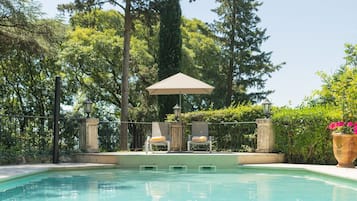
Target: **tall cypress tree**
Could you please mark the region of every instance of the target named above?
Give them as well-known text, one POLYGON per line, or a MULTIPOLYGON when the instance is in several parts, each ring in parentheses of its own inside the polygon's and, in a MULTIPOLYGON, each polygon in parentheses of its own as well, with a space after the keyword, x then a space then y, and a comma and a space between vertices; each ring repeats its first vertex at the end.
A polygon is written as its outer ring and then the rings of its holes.
MULTIPOLYGON (((179 72, 180 72, 181 54, 182 41, 180 28, 181 22, 181 9, 180 5, 179 0, 162 0, 160 10, 160 21, 159 44, 159 63, 158 76, 159 80, 161 80, 179 72)), ((159 96, 158 100, 159 108, 159 118, 164 119, 166 115, 173 112, 172 107, 177 103, 178 99, 176 96, 159 96)))
POLYGON ((272 73, 280 69, 281 65, 273 65, 271 61, 271 52, 265 52, 260 49, 263 42, 269 38, 265 35, 266 30, 257 26, 260 20, 256 13, 261 3, 256 0, 216 0, 221 5, 215 10, 220 20, 215 22, 215 26, 218 36, 221 40, 222 44, 222 53, 223 59, 221 63, 223 74, 225 74, 226 80, 225 89, 215 89, 221 92, 222 97, 226 97, 225 106, 229 106, 233 103, 256 102, 264 98, 273 91, 264 91, 266 79, 270 77, 272 73))

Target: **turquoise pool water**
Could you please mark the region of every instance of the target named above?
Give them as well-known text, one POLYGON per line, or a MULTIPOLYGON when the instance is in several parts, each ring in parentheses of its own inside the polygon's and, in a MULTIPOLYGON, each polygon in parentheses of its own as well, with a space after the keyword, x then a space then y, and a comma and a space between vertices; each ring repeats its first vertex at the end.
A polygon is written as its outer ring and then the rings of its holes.
POLYGON ((48 172, 0 183, 0 200, 22 201, 63 200, 90 201, 109 201, 113 200, 134 201, 143 201, 147 200, 160 201, 164 200, 177 201, 192 201, 197 200, 228 201, 232 200, 247 201, 351 201, 357 199, 357 187, 356 182, 315 174, 305 171, 291 171, 260 169, 238 169, 234 170, 211 172, 186 171, 142 171, 115 169, 76 171, 64 171, 48 172))

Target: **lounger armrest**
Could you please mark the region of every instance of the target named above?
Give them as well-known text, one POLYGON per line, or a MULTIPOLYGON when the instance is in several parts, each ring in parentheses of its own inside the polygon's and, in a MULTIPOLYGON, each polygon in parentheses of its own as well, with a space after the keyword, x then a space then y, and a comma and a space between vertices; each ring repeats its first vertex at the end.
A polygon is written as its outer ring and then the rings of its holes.
POLYGON ((188 139, 187 137, 188 141, 190 141, 192 140, 192 135, 188 135, 188 139))
POLYGON ((150 136, 147 136, 145 143, 145 150, 146 154, 148 154, 149 148, 149 146, 150 136))
POLYGON ((165 136, 167 140, 167 141, 171 141, 171 135, 166 135, 168 136, 165 136))

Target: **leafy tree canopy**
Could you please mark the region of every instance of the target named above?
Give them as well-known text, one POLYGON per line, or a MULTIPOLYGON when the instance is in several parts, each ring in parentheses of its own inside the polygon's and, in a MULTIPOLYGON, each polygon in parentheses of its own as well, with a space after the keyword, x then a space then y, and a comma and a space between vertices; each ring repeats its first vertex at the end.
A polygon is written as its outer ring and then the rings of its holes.
POLYGON ((357 64, 357 49, 357 45, 346 44, 346 48, 345 53, 346 64, 340 67, 334 74, 330 75, 323 72, 318 72, 324 84, 320 90, 316 91, 314 95, 319 97, 309 102, 312 104, 331 104, 340 107, 343 114, 340 120, 347 121, 357 121, 357 64))

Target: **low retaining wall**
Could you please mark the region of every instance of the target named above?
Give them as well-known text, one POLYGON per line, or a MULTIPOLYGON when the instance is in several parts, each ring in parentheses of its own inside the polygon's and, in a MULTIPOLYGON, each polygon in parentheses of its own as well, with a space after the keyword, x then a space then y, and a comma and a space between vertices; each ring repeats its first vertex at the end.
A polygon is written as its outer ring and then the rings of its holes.
POLYGON ((184 166, 190 169, 193 168, 197 168, 202 165, 213 166, 220 168, 233 168, 243 164, 259 164, 280 163, 284 163, 284 154, 266 153, 165 153, 167 152, 159 153, 152 153, 146 154, 143 152, 113 152, 109 153, 86 153, 76 154, 74 157, 75 161, 81 163, 93 163, 112 164, 116 164, 122 168, 140 168, 140 166, 155 166, 160 169, 167 169, 171 166, 184 166))

